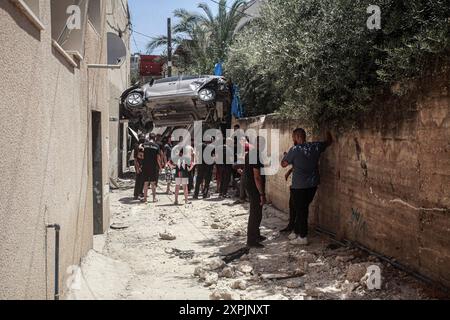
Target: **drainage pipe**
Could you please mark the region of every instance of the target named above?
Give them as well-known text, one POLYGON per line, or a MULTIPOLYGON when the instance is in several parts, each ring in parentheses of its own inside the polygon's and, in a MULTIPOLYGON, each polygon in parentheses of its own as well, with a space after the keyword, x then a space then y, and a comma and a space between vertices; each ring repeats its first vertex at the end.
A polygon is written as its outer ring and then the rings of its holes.
POLYGON ((60 225, 56 224, 51 224, 53 225, 47 225, 47 229, 54 229, 55 231, 55 255, 54 268, 55 266, 54 275, 54 300, 59 300, 59 256, 60 236, 60 225))
POLYGON ((396 268, 410 275, 419 280, 428 284, 436 287, 447 293, 450 293, 450 288, 447 287, 425 276, 418 273, 399 263, 393 259, 379 253, 375 252, 368 248, 356 242, 345 239, 342 241, 336 240, 336 234, 320 227, 315 227, 315 231, 320 234, 328 236, 332 241, 337 243, 343 246, 356 248, 366 252, 386 262, 396 268))

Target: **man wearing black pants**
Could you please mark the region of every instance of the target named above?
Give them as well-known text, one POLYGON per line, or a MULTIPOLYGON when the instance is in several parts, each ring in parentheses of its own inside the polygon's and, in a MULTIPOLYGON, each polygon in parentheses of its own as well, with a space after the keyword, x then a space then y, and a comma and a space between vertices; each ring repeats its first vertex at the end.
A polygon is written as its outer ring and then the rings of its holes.
POLYGON ((138 200, 140 196, 144 195, 143 194, 144 182, 144 177, 142 173, 143 151, 143 143, 145 143, 145 138, 143 135, 139 135, 139 140, 136 144, 133 151, 134 153, 135 172, 136 174, 135 180, 134 195, 134 200, 138 200))
POLYGON ((231 138, 228 138, 223 146, 223 150, 222 157, 219 162, 220 164, 218 167, 221 177, 219 197, 224 198, 228 198, 228 191, 232 175, 233 169, 234 160, 233 149, 231 148, 233 141, 231 138))
MULTIPOLYGON (((208 197, 210 184, 212 179, 212 177, 213 165, 210 165, 204 162, 206 161, 203 159, 200 164, 197 164, 197 176, 195 186, 194 196, 193 199, 196 200, 198 199, 200 191, 200 187, 203 182, 204 182, 204 186, 202 191, 203 197, 204 199, 208 197)), ((208 144, 204 143, 203 142, 201 146, 202 150, 202 155, 204 155, 205 150, 208 144)))
POLYGON ((247 246, 251 248, 262 248, 265 246, 261 244, 266 238, 260 235, 260 227, 262 219, 262 212, 263 206, 266 202, 265 189, 265 178, 262 173, 263 165, 260 160, 260 148, 264 149, 262 138, 260 138, 257 149, 249 152, 245 158, 245 167, 244 171, 246 187, 250 202, 250 211, 248 223, 247 240, 247 246), (257 159, 256 163, 250 163, 250 152, 257 152, 257 159))
POLYGON ((294 131, 293 138, 295 146, 291 148, 284 158, 281 165, 285 168, 292 164, 293 168, 293 176, 291 189, 292 191, 293 206, 295 211, 295 225, 294 232, 289 237, 292 244, 299 245, 307 245, 309 206, 313 200, 320 182, 319 165, 320 155, 332 144, 333 140, 331 135, 328 131, 327 137, 325 142, 320 142, 306 143, 306 130, 299 128, 294 131))

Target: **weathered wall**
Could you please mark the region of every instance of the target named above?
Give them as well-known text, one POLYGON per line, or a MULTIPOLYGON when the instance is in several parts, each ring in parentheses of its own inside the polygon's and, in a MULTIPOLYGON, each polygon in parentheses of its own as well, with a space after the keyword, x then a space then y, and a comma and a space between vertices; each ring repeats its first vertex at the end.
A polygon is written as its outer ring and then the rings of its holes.
POLYGON ((128 46, 126 59, 120 69, 109 70, 108 75, 110 88, 109 105, 109 124, 110 128, 109 145, 109 176, 116 179, 120 173, 121 160, 119 159, 122 155, 122 146, 119 140, 119 135, 120 125, 119 121, 120 117, 119 103, 121 94, 130 86, 130 59, 131 57, 129 45, 130 37, 128 16, 126 2, 121 3, 114 0, 107 1, 107 25, 106 23, 107 31, 117 34, 121 31, 124 32, 122 36, 124 41, 128 46))
MULTIPOLYGON (((373 250, 396 259, 405 265, 450 287, 450 117, 449 76, 442 76, 420 82, 414 94, 402 99, 387 97, 378 104, 380 110, 362 119, 359 128, 342 134, 334 133, 337 141, 324 155, 321 161, 322 183, 314 204, 311 222, 348 239, 356 241, 373 250)), ((242 127, 267 128, 281 129, 280 155, 292 145, 291 133, 294 128, 303 126, 301 122, 277 121, 272 115, 264 118, 241 120, 242 127)), ((275 206, 288 211, 289 185, 284 179, 285 170, 281 169, 277 175, 268 178, 268 196, 275 206)))
MULTIPOLYGON (((45 230, 48 223, 57 223, 61 225, 61 244, 60 287, 64 295, 68 266, 79 265, 81 257, 92 247, 93 231, 92 193, 91 110, 99 110, 102 114, 104 198, 104 227, 109 226, 108 177, 108 139, 109 133, 108 104, 109 92, 107 70, 87 70, 87 63, 106 63, 106 37, 96 32, 89 23, 86 29, 84 60, 75 69, 52 47, 50 1, 41 0, 39 18, 47 29, 39 32, 11 1, 0 1, 0 74, 2 78, 0 85, 0 169, 1 173, 0 211, 0 299, 52 299, 54 284, 54 232, 45 230)), ((105 17, 105 5, 103 1, 102 16, 105 17)))

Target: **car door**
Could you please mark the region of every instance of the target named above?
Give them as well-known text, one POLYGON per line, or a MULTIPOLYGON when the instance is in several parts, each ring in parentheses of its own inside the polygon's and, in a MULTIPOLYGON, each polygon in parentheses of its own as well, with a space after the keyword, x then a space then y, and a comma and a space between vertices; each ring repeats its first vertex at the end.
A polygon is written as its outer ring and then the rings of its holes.
POLYGON ((159 79, 154 82, 153 86, 150 87, 147 91, 147 98, 151 98, 173 95, 177 94, 180 77, 169 77, 167 78, 159 79))
POLYGON ((180 80, 178 94, 192 94, 193 90, 192 91, 191 84, 193 83, 197 80, 204 80, 204 77, 198 76, 194 76, 184 75, 180 80))

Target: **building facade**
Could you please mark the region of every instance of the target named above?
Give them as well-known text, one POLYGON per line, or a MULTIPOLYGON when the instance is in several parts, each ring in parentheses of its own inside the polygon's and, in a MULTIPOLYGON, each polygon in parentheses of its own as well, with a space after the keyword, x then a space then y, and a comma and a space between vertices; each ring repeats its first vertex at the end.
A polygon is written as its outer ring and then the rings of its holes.
POLYGON ((127 43, 127 36, 111 29, 109 25, 123 24, 127 18, 122 7, 127 5, 127 0, 2 0, 0 4, 0 73, 4 78, 0 85, 1 157, 0 225, 0 299, 54 299, 55 289, 59 287, 59 295, 64 298, 69 277, 84 255, 92 248, 93 235, 105 232, 109 226, 109 178, 111 169, 109 165, 110 148, 114 148, 111 118, 116 114, 112 101, 116 93, 110 88, 125 83, 129 66, 125 65, 114 74, 107 67, 109 54, 109 36, 112 32, 127 43), (56 231, 48 225, 59 225, 59 250, 56 250, 56 231), (56 269, 60 274, 55 281, 56 269), (56 256, 60 262, 55 265, 56 256))

